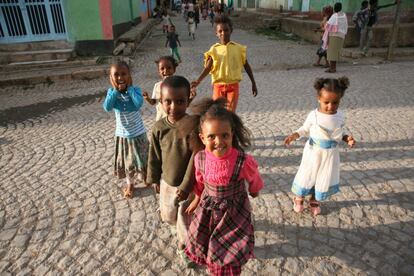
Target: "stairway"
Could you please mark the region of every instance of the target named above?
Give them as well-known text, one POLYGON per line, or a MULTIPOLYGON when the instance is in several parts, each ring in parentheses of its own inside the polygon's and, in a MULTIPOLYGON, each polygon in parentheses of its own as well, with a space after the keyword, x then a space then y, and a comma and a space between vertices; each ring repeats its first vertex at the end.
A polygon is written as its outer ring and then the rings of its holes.
POLYGON ((105 75, 107 65, 97 65, 96 61, 96 57, 80 59, 76 57, 73 45, 65 41, 45 41, 43 42, 36 42, 12 44, 0 44, 0 87, 11 85, 28 85, 40 83, 48 83, 60 80, 81 79, 92 79, 105 75))

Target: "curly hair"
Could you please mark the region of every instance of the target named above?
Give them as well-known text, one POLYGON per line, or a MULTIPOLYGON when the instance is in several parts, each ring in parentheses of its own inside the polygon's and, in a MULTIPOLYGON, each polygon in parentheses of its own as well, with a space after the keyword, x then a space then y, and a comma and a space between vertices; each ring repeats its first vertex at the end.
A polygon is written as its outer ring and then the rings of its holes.
POLYGON ((219 15, 221 16, 215 17, 214 22, 217 28, 217 25, 222 24, 227 24, 229 27, 231 32, 232 30, 233 32, 233 25, 231 19, 227 16, 223 15, 219 15))
POLYGON ((316 89, 319 96, 322 88, 328 91, 340 94, 341 97, 343 97, 346 89, 348 88, 350 83, 348 78, 344 76, 337 79, 333 78, 317 78, 314 83, 314 88, 316 89))
POLYGON ((215 100, 209 98, 205 98, 195 103, 193 103, 190 108, 193 114, 184 118, 178 122, 178 124, 180 131, 180 136, 185 137, 189 136, 190 147, 194 153, 205 148, 199 136, 202 131, 202 125, 210 120, 219 120, 229 122, 233 135, 232 146, 239 150, 243 150, 251 146, 251 132, 243 123, 239 116, 225 108, 227 102, 226 99, 222 98, 215 100))
POLYGON ((158 65, 161 61, 165 60, 163 61, 169 61, 173 66, 175 70, 178 65, 178 62, 171 56, 163 56, 159 57, 156 61, 155 59, 155 63, 158 65))

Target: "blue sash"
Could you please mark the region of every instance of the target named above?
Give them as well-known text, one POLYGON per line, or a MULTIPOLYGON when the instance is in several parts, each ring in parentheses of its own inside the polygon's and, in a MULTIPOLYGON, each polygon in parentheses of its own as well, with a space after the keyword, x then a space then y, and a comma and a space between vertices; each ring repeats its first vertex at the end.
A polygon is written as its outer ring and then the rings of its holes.
POLYGON ((312 146, 316 146, 325 149, 335 148, 336 147, 338 143, 336 141, 332 140, 328 140, 312 138, 309 138, 309 144, 312 146))

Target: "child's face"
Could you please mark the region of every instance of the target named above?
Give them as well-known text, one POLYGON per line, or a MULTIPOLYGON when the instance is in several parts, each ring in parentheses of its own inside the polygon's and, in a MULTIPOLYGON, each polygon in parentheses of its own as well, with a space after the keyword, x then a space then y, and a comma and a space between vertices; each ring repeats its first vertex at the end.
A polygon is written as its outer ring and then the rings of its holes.
POLYGON ((128 68, 124 66, 113 66, 111 67, 110 76, 110 80, 113 87, 119 91, 124 91, 127 89, 128 85, 132 84, 130 73, 128 68))
POLYGON ((340 103, 341 97, 342 96, 338 93, 332 92, 322 88, 320 92, 320 96, 318 96, 319 106, 319 111, 326 114, 336 114, 340 103))
POLYGON ((158 68, 159 74, 162 79, 164 79, 167 77, 172 76, 175 72, 175 68, 171 61, 162 59, 163 60, 160 60, 158 64, 158 68))
POLYGON ((205 146, 206 150, 211 153, 215 156, 220 157, 224 156, 232 147, 232 143, 233 135, 231 126, 230 122, 217 119, 211 119, 204 122, 201 128, 201 132, 199 136, 205 146))
POLYGON ((189 103, 189 93, 185 87, 175 88, 165 86, 161 88, 161 103, 164 110, 167 114, 168 119, 171 123, 175 123, 184 117, 189 103))
POLYGON ((230 41, 230 37, 232 32, 229 25, 227 24, 217 24, 216 27, 216 35, 220 41, 221 44, 226 44, 230 41))

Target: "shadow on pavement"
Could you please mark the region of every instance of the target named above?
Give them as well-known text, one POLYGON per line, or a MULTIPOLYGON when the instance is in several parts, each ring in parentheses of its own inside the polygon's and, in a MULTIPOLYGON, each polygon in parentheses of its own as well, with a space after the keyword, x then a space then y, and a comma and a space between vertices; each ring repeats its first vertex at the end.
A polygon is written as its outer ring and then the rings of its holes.
POLYGON ((44 116, 53 112, 57 112, 62 111, 77 105, 83 104, 87 104, 91 103, 100 98, 106 95, 106 91, 88 95, 77 96, 69 98, 65 97, 53 100, 49 102, 45 102, 24 106, 19 107, 15 107, 0 111, 0 126, 5 127, 9 124, 20 123, 26 121, 26 120, 44 116))

